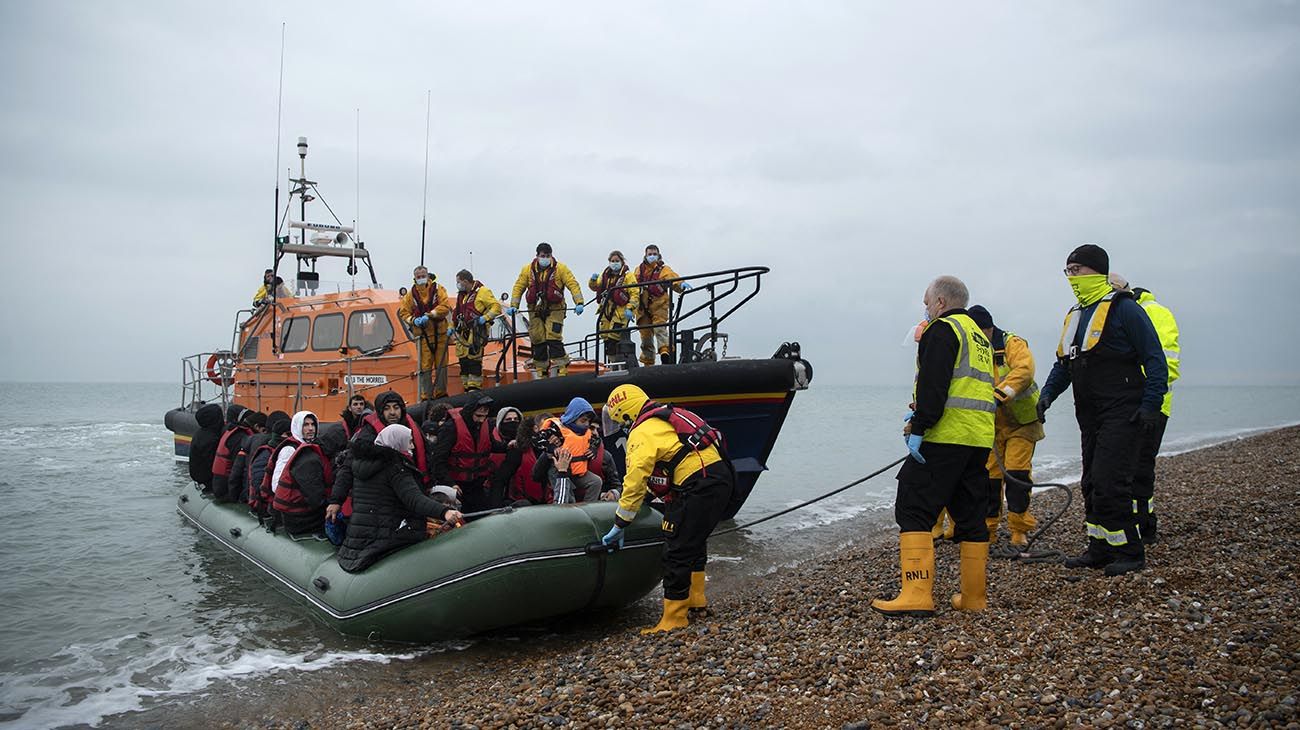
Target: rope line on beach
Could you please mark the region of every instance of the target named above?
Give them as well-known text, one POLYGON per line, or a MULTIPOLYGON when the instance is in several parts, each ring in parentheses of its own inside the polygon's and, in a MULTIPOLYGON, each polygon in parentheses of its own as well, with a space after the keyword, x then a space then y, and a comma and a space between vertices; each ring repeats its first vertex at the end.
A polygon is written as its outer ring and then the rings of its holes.
POLYGON ((1001 455, 995 447, 991 450, 1005 480, 1033 489, 1058 489, 1065 494, 1065 505, 1045 521, 1043 525, 1031 535, 1023 549, 1010 545, 998 544, 990 547, 990 552, 993 556, 1015 560, 1027 563, 1058 563, 1065 557, 1061 551, 1053 549, 1036 551, 1032 550, 1034 543, 1052 527, 1068 510, 1072 503, 1072 493, 1068 486, 1058 483, 1033 483, 1023 481, 1009 475, 1003 462, 1001 455))

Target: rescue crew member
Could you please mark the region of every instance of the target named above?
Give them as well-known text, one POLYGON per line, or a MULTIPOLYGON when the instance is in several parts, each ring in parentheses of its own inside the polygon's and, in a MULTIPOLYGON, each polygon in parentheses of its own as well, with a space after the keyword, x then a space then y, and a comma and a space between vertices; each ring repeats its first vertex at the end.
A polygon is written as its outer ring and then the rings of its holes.
POLYGON ((1153 293, 1141 287, 1133 289, 1137 302, 1147 314, 1156 332, 1166 361, 1168 389, 1162 400, 1159 417, 1155 425, 1144 434, 1134 481, 1134 499, 1143 545, 1155 544, 1158 540, 1157 520, 1154 505, 1155 466, 1171 410, 1173 384, 1180 376, 1180 350, 1178 325, 1171 311, 1157 301, 1153 293))
POLYGON ((369 404, 364 396, 355 393, 349 399, 347 408, 340 415, 345 435, 349 440, 355 434, 362 424, 364 415, 369 408, 369 404))
POLYGON ((1111 577, 1145 568, 1145 552, 1133 508, 1134 476, 1142 440, 1159 426, 1168 373, 1164 353, 1150 319, 1128 292, 1114 290, 1108 280, 1109 258, 1103 247, 1084 243, 1069 254, 1064 272, 1077 300, 1066 316, 1055 362, 1040 395, 1038 410, 1041 421, 1055 399, 1073 384, 1076 417, 1081 431, 1082 459, 1082 487, 1088 548, 1082 555, 1065 560, 1066 567, 1103 569, 1111 577))
POLYGON ((265 269, 263 282, 253 296, 253 304, 254 308, 260 307, 277 299, 288 298, 293 296, 292 292, 285 286, 282 278, 275 275, 273 269, 265 269))
POLYGON ((468 392, 482 388, 483 376, 482 360, 488 337, 488 329, 491 322, 501 315, 501 307, 493 292, 476 279, 468 270, 462 269, 456 276, 457 297, 453 312, 452 324, 456 337, 456 349, 463 390, 468 392))
POLYGON ((969 315, 990 341, 994 359, 994 396, 998 406, 995 419, 994 452, 990 454, 987 466, 989 477, 989 501, 986 521, 990 545, 996 543, 1004 492, 1007 506, 1007 522, 1013 548, 1028 545, 1028 533, 1036 527, 1037 521, 1029 511, 1032 487, 1032 462, 1036 443, 1044 438, 1043 428, 1037 417, 1039 388, 1035 380, 1035 363, 1028 343, 1021 337, 996 327, 990 313, 981 305, 969 308, 969 315), (1006 469, 1004 486, 1003 472, 996 459, 999 454, 1006 469))
POLYGON ((649 367, 655 364, 656 347, 662 365, 675 362, 666 324, 670 314, 670 288, 680 293, 691 289, 689 282, 674 282, 670 284, 656 283, 665 280, 677 279, 679 275, 662 260, 658 245, 650 244, 645 247, 643 260, 636 272, 636 281, 643 285, 635 310, 637 314, 636 321, 641 337, 641 363, 649 367))
MULTIPOLYGON (((413 417, 408 414, 404 401, 398 393, 390 390, 379 394, 375 399, 376 412, 369 412, 364 415, 360 426, 351 438, 349 452, 361 441, 372 442, 386 426, 396 424, 405 425, 415 433, 419 434, 419 426, 413 417)), ((347 517, 352 508, 342 509, 351 496, 354 480, 350 458, 344 458, 339 465, 332 485, 327 513, 332 518, 341 511, 347 517)), ((430 485, 429 450, 424 439, 416 439, 413 448, 413 463, 420 474, 422 488, 430 485)))
POLYGON ((960 592, 952 596, 951 603, 956 610, 977 611, 986 608, 986 575, 989 533, 984 522, 988 492, 987 460, 994 441, 996 404, 993 392, 993 356, 991 344, 965 310, 969 297, 965 283, 953 276, 939 276, 927 287, 923 300, 929 322, 919 341, 914 396, 915 409, 905 424, 904 433, 909 455, 899 470, 895 514, 900 530, 901 590, 895 600, 873 600, 871 608, 886 615, 933 615, 934 547, 930 529, 945 506, 955 523, 954 536, 960 551, 960 592))
POLYGON ((489 489, 488 480, 493 468, 492 459, 493 444, 491 435, 492 425, 489 420, 493 399, 486 395, 478 395, 464 407, 451 410, 438 435, 430 457, 433 473, 433 483, 439 485, 454 485, 458 490, 465 512, 476 512, 501 506, 502 495, 493 495, 489 489))
POLYGON ((398 316, 409 328, 420 350, 419 399, 424 400, 441 398, 447 396, 447 361, 449 338, 449 316, 453 304, 442 285, 436 282, 436 277, 428 272, 427 267, 421 265, 414 268, 414 282, 406 296, 402 298, 398 316))
POLYGON ((705 588, 708 538, 722 518, 731 502, 735 485, 735 472, 726 454, 722 435, 696 414, 686 410, 652 402, 641 389, 628 383, 615 388, 604 405, 610 420, 628 430, 626 446, 626 472, 613 526, 602 539, 606 545, 623 545, 625 527, 636 518, 648 490, 667 504, 661 525, 666 539, 664 555, 664 608, 659 623, 641 633, 654 633, 688 626, 688 609, 706 607, 705 588))
POLYGON ((634 274, 627 265, 623 254, 618 249, 609 253, 607 267, 601 272, 592 274, 588 283, 589 287, 595 294, 595 300, 598 304, 598 327, 604 350, 604 361, 608 363, 622 360, 619 344, 624 341, 625 330, 634 319, 640 296, 640 289, 635 286, 637 282, 634 274))
POLYGON ((575 315, 581 315, 585 309, 581 290, 569 267, 555 260, 551 244, 542 241, 536 248, 536 258, 522 269, 513 287, 510 306, 505 314, 513 316, 517 313, 521 298, 526 296, 529 315, 528 329, 532 351, 533 366, 539 377, 550 377, 550 367, 555 366, 560 377, 566 375, 569 359, 564 348, 563 327, 566 314, 564 290, 568 290, 573 298, 575 315))

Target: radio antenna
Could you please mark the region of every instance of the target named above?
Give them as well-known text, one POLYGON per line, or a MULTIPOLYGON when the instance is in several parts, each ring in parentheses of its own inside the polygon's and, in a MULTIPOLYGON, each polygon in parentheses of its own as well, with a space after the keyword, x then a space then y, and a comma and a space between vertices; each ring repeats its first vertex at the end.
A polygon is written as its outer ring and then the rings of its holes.
POLYGON ((360 113, 358 107, 356 113, 356 206, 354 210, 354 220, 352 238, 353 236, 352 247, 353 251, 348 269, 351 279, 352 287, 351 291, 356 291, 355 276, 357 271, 356 264, 355 251, 360 242, 359 227, 360 193, 360 113))
POLYGON ((276 339, 277 309, 275 300, 278 287, 275 283, 275 277, 278 271, 279 252, 278 241, 280 222, 279 215, 280 183, 278 175, 281 152, 283 87, 286 24, 282 22, 281 50, 277 100, 276 151, 275 176, 276 180, 274 199, 275 204, 273 238, 273 269, 272 280, 267 293, 271 301, 272 318, 271 335, 272 355, 277 354, 278 348, 276 339))
POLYGON ((426 145, 424 167, 424 179, 423 202, 421 237, 420 266, 424 266, 425 260, 425 244, 427 217, 427 198, 429 155, 430 124, 431 114, 431 90, 428 90, 426 100, 426 145))

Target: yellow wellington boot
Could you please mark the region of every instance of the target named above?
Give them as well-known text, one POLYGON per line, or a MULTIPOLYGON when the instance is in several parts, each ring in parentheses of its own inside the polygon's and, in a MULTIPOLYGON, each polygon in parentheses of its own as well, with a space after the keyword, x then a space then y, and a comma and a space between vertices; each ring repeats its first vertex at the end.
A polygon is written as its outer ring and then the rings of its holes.
POLYGON ((1000 521, 1000 517, 986 517, 986 526, 988 530, 989 539, 988 541, 990 545, 995 544, 997 540, 1000 521))
POLYGON ((986 587, 987 575, 988 544, 980 542, 961 542, 960 547, 960 580, 961 592, 952 596, 951 601, 953 607, 958 610, 969 611, 980 611, 987 607, 986 587))
POLYGON ((704 571, 695 571, 691 573, 690 593, 686 600, 689 609, 699 609, 707 607, 708 604, 705 595, 705 587, 706 579, 704 571))
POLYGON ((1035 517, 1027 511, 1020 513, 1008 513, 1008 524, 1011 534, 1011 544, 1014 546, 1026 546, 1028 543, 1027 533, 1033 531, 1037 526, 1037 522, 1035 517))
POLYGON ((641 634, 645 635, 660 632, 666 632, 674 629, 683 628, 689 626, 688 611, 689 599, 675 600, 664 599, 664 605, 663 614, 658 624, 653 627, 641 630, 641 634))
POLYGON ((935 524, 932 528, 931 533, 932 540, 938 540, 943 537, 944 525, 944 521, 946 512, 941 512, 937 519, 935 524))
POLYGON ((886 615, 932 616, 934 611, 933 588, 935 563, 933 539, 930 532, 905 532, 900 534, 900 558, 902 582, 899 597, 889 601, 878 599, 872 601, 871 608, 886 615))

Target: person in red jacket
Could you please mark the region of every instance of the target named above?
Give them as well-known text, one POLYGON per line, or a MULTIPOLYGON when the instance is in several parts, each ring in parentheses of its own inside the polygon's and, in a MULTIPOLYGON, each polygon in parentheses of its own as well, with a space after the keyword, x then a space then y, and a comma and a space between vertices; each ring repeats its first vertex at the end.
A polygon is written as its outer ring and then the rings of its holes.
POLYGON ((462 408, 452 410, 437 437, 430 459, 434 484, 454 486, 459 490, 465 513, 471 513, 501 506, 499 500, 494 504, 488 488, 488 478, 493 470, 491 457, 493 448, 489 418, 493 401, 492 397, 481 395, 462 408))

